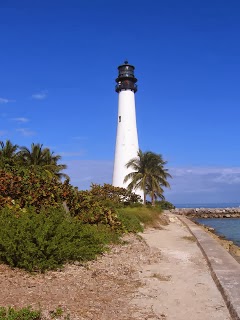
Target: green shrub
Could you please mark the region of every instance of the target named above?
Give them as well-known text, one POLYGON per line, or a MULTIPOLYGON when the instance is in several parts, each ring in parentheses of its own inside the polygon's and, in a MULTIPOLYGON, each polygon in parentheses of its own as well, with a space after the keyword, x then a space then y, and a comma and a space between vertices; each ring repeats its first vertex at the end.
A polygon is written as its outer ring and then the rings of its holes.
POLYGON ((103 224, 108 225, 114 228, 119 228, 121 223, 118 219, 117 214, 114 207, 106 205, 105 201, 99 200, 96 196, 91 194, 91 192, 87 191, 78 191, 77 200, 74 206, 70 207, 70 213, 72 216, 76 216, 77 219, 83 223, 95 224, 99 224, 99 223, 103 224))
POLYGON ((134 215, 126 209, 121 209, 123 210, 120 210, 118 215, 120 222, 121 220, 123 231, 126 232, 134 232, 134 233, 143 231, 143 227, 141 224, 140 220, 134 215))
POLYGON ((45 172, 32 171, 26 168, 11 167, 8 172, 6 169, 0 169, 0 207, 10 206, 10 207, 14 204, 18 205, 22 208, 30 206, 34 206, 38 212, 42 207, 57 207, 61 206, 62 202, 63 184, 55 179, 49 177, 45 172))
POLYGON ((115 208, 120 206, 129 205, 135 203, 139 203, 142 201, 140 196, 132 192, 125 188, 120 187, 116 187, 106 183, 103 185, 95 184, 91 184, 91 188, 90 191, 93 196, 97 199, 102 201, 106 201, 106 204, 113 205, 114 205, 115 208))
POLYGON ((22 167, 16 165, 14 166, 6 166, 0 169, 0 208, 8 207, 13 209, 16 207, 23 209, 25 208, 34 207, 36 212, 39 213, 42 207, 49 208, 61 208, 64 204, 71 216, 75 217, 84 224, 105 224, 117 229, 121 228, 121 224, 117 217, 116 208, 123 207, 128 204, 132 205, 136 205, 140 202, 140 197, 124 188, 120 188, 107 184, 102 185, 94 184, 91 185, 91 190, 79 191, 78 188, 71 185, 69 180, 66 180, 62 183, 56 179, 48 175, 45 171, 22 167))
POLYGON ((157 206, 162 209, 164 210, 168 210, 175 209, 175 206, 171 203, 165 200, 160 200, 162 201, 156 201, 155 205, 156 203, 156 207, 157 206))
POLYGON ((38 214, 42 207, 49 208, 61 208, 64 203, 71 216, 77 217, 80 222, 87 224, 105 224, 115 228, 119 228, 120 224, 116 214, 115 208, 119 206, 123 206, 123 203, 137 201, 139 197, 123 188, 118 188, 105 184, 104 186, 96 185, 92 185, 92 189, 88 191, 79 191, 77 187, 73 187, 67 179, 62 183, 54 178, 48 176, 45 172, 14 166, 10 168, 0 169, 0 208, 8 207, 13 209, 16 207, 23 209, 24 208, 34 207, 38 214))
POLYGON ((134 204, 139 200, 139 196, 127 190, 127 189, 115 187, 108 184, 104 184, 103 186, 95 184, 90 185, 92 190, 80 191, 76 188, 71 187, 69 181, 65 181, 63 185, 63 193, 64 199, 71 215, 76 217, 84 223, 95 224, 105 224, 117 229, 121 228, 121 224, 117 216, 116 208, 127 206, 125 205, 128 203, 134 204))
POLYGON ((123 212, 126 216, 127 215, 134 217, 140 222, 146 226, 154 226, 159 220, 160 215, 162 211, 161 209, 157 207, 152 207, 151 205, 149 206, 134 207, 130 207, 122 208, 118 209, 120 219, 121 219, 121 215, 123 212))
POLYGON ((15 310, 14 308, 10 307, 6 308, 4 307, 0 307, 0 320, 40 320, 41 318, 41 312, 32 310, 31 307, 29 307, 23 308, 19 310, 15 310))
POLYGON ((73 218, 67 215, 63 209, 51 209, 43 210, 37 215, 33 209, 26 212, 14 212, 8 208, 0 210, 0 261, 1 261, 13 267, 23 268, 29 271, 39 271, 43 272, 49 269, 55 269, 61 267, 66 261, 84 261, 94 259, 96 255, 102 253, 106 248, 105 244, 113 240, 115 235, 110 227, 85 224, 85 225, 73 218))

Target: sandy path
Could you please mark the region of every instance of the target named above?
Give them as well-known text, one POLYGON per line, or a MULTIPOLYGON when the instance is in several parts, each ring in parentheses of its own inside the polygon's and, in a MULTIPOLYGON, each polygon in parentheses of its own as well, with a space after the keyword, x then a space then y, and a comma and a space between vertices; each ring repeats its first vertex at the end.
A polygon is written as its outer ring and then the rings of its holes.
POLYGON ((134 315, 140 319, 158 319, 179 320, 192 319, 190 320, 215 319, 224 320, 231 319, 230 315, 221 295, 212 279, 206 262, 199 248, 187 229, 176 217, 170 215, 171 223, 162 230, 148 230, 142 235, 148 245, 152 248, 159 249, 161 253, 161 263, 155 264, 153 263, 142 267, 141 279, 146 284, 140 288, 131 303, 140 307, 140 311, 134 315), (141 310, 149 311, 152 316, 146 318, 141 315, 141 310))

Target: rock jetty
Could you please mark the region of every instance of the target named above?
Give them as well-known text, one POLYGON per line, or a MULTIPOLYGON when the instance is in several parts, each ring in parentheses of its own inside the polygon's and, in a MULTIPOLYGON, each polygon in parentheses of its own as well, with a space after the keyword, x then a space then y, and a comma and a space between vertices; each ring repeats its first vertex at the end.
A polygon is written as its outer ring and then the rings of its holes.
POLYGON ((171 214, 172 213, 185 216, 191 218, 240 218, 240 207, 236 207, 238 208, 178 208, 171 210, 171 214))

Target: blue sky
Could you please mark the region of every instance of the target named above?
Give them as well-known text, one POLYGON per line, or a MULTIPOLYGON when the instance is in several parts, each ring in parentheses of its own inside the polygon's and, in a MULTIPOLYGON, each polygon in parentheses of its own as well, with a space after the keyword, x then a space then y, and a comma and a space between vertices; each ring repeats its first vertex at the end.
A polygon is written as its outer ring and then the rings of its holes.
POLYGON ((240 1, 203 0, 199 1, 175 0, 164 1, 160 0, 119 2, 111 0, 19 1, 0 2, 0 140, 9 139, 16 144, 28 146, 33 142, 40 142, 62 156, 62 162, 67 164, 72 183, 83 189, 88 188, 91 182, 111 182, 117 120, 117 94, 114 90, 117 67, 126 59, 136 67, 139 90, 136 94, 136 101, 139 141, 142 150, 149 150, 163 154, 174 177, 171 190, 166 192, 167 199, 175 203, 214 202, 240 202, 240 150, 239 146, 240 92, 239 88, 240 78, 240 5, 240 1))

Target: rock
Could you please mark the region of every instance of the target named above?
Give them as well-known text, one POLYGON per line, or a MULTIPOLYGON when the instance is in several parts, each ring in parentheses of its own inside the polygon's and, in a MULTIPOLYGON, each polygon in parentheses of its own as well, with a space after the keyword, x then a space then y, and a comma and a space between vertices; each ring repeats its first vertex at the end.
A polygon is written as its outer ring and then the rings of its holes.
POLYGON ((232 244, 229 249, 229 252, 234 255, 240 257, 240 248, 237 246, 233 244, 232 244))
POLYGON ((191 218, 240 218, 240 208, 178 208, 180 209, 176 209, 172 212, 179 215, 184 215, 191 218))
POLYGON ((212 232, 216 231, 215 230, 215 229, 211 227, 207 227, 208 230, 212 232))

